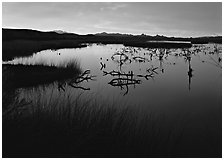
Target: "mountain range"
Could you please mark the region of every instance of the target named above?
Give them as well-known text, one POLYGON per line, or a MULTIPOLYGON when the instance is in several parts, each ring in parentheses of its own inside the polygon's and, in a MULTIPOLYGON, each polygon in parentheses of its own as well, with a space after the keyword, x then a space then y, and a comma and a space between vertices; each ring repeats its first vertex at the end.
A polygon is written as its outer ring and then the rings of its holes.
POLYGON ((104 32, 93 34, 81 35, 73 33, 69 33, 65 31, 61 30, 57 30, 51 31, 46 32, 28 29, 14 29, 2 28, 2 37, 3 41, 8 40, 22 39, 31 40, 65 40, 65 39, 69 40, 71 39, 78 40, 86 42, 90 42, 113 41, 123 42, 124 41, 146 41, 155 40, 176 41, 189 41, 192 43, 222 43, 222 36, 208 36, 192 38, 192 37, 188 38, 184 37, 168 37, 161 35, 152 36, 143 34, 139 35, 124 34, 118 33, 110 33, 104 32))

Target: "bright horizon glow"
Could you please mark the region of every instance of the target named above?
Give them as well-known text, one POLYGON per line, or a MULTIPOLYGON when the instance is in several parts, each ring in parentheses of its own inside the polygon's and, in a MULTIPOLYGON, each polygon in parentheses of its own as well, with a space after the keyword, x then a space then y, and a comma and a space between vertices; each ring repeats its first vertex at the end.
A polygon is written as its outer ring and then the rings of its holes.
POLYGON ((71 33, 82 34, 94 34, 103 32, 112 33, 130 34, 137 35, 144 34, 153 36, 158 35, 162 35, 170 37, 189 37, 212 36, 222 35, 222 6, 221 2, 208 3, 200 2, 199 3, 193 2, 161 2, 157 3, 153 2, 144 2, 140 3, 132 2, 83 2, 54 2, 50 3, 42 2, 33 3, 25 2, 2 2, 2 27, 7 28, 30 29, 42 31, 47 31, 60 30, 71 33))

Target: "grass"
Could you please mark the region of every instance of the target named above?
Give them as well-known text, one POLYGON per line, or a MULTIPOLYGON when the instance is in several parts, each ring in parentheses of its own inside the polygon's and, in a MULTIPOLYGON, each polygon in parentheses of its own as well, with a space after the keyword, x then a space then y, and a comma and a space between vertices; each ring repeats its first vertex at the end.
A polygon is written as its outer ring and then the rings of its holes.
POLYGON ((43 64, 31 65, 26 65, 20 64, 16 65, 8 64, 3 64, 3 86, 11 86, 11 88, 16 88, 27 87, 36 86, 42 84, 47 84, 56 81, 62 81, 67 79, 76 77, 77 76, 82 72, 80 66, 78 62, 73 60, 73 61, 63 64, 65 65, 55 66, 48 66, 43 64), (13 82, 10 84, 8 83, 13 82))
POLYGON ((109 104, 106 102, 97 102, 92 98, 82 99, 79 94, 74 100, 66 96, 53 98, 49 101, 43 101, 41 97, 35 99, 36 102, 28 103, 24 100, 17 100, 3 111, 3 157, 176 157, 175 149, 178 147, 178 142, 183 133, 174 132, 168 127, 162 124, 151 115, 138 114, 136 111, 124 106, 116 104, 109 104))
POLYGON ((32 55, 33 53, 48 49, 52 49, 57 50, 55 49, 71 48, 75 48, 86 47, 86 45, 83 45, 79 43, 81 42, 74 40, 12 40, 10 41, 3 41, 2 44, 2 50, 3 56, 2 54, 3 61, 5 61, 13 59, 15 57, 19 57, 32 55))
MULTIPOLYGON (((25 94, 26 100, 15 98, 15 101, 3 110, 2 125, 2 136, 3 158, 21 157, 40 158, 57 158, 61 157, 78 158, 76 157, 84 158, 110 158, 114 157, 118 158, 147 158, 190 157, 196 157, 200 158, 205 157, 221 157, 220 145, 214 144, 210 146, 209 142, 214 142, 215 137, 210 137, 206 140, 204 140, 203 145, 211 147, 209 151, 203 151, 203 147, 201 148, 194 147, 195 144, 185 146, 185 142, 193 138, 187 136, 185 126, 188 125, 185 121, 184 116, 170 124, 164 116, 139 110, 139 106, 134 107, 121 104, 115 102, 111 103, 102 100, 98 101, 95 96, 89 97, 82 92, 72 92, 72 95, 66 93, 62 94, 53 89, 50 94, 40 89, 37 95, 32 91, 25 94)), ((210 136, 217 134, 207 132, 210 136)))

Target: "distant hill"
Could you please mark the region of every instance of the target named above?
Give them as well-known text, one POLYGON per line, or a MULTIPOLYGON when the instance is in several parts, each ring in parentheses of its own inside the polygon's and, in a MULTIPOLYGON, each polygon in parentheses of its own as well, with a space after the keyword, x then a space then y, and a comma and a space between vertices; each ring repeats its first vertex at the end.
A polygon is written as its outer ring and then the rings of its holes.
POLYGON ((126 34, 114 33, 109 33, 104 32, 100 33, 96 33, 95 35, 98 36, 126 36, 124 37, 134 36, 130 34, 126 34))
POLYGON ((166 41, 189 41, 194 44, 200 43, 204 44, 205 43, 222 43, 222 36, 206 36, 193 38, 177 37, 168 37, 161 35, 152 36, 144 34, 138 35, 125 34, 115 33, 109 33, 104 32, 95 34, 96 36, 107 37, 113 37, 134 38, 134 37, 139 40, 144 40, 149 41, 147 40, 166 41))
POLYGON ((14 40, 18 39, 35 40, 46 40, 63 39, 70 39, 77 38, 78 36, 78 34, 68 33, 63 32, 63 35, 61 31, 60 33, 53 31, 47 32, 43 32, 35 30, 25 29, 4 29, 3 27, 2 32, 2 39, 5 40, 14 40))
POLYGON ((194 44, 217 43, 222 43, 222 36, 210 37, 186 38, 178 37, 167 37, 159 35, 151 36, 143 34, 139 35, 132 35, 116 33, 106 33, 106 32, 95 34, 80 35, 72 33, 68 33, 63 31, 55 31, 43 32, 35 30, 23 29, 10 29, 2 28, 2 56, 3 60, 10 60, 17 56, 26 56, 31 55, 36 52, 47 49, 55 49, 84 47, 87 45, 84 43, 90 43, 113 44, 122 44, 126 46, 153 48, 183 48, 190 47, 194 44), (147 41, 187 41, 192 43, 178 43, 172 42, 166 43, 162 42, 158 43, 150 43, 147 41))
POLYGON ((25 29, 9 29, 3 28, 2 31, 2 41, 13 40, 21 39, 26 40, 77 40, 84 43, 111 43, 116 44, 116 43, 120 44, 126 42, 139 42, 139 41, 143 42, 152 40, 155 41, 189 41, 194 44, 197 43, 222 43, 222 36, 210 36, 193 38, 175 37, 168 37, 161 35, 152 36, 143 34, 139 35, 124 34, 118 33, 108 33, 104 32, 95 34, 80 35, 72 33, 68 33, 64 31, 58 30, 47 32, 43 32, 35 30, 25 29))

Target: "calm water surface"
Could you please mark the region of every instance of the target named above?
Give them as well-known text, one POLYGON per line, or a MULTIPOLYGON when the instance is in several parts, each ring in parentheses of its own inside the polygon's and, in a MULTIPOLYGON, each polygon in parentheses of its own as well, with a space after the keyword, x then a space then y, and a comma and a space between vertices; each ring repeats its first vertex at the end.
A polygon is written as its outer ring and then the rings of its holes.
MULTIPOLYGON (((93 80, 84 81, 78 85, 91 90, 83 91, 90 95, 97 94, 101 99, 122 101, 133 106, 140 107, 147 110, 158 110, 165 113, 188 112, 194 112, 199 109, 201 113, 208 112, 216 107, 220 107, 221 101, 221 46, 211 44, 205 45, 196 45, 189 49, 148 49, 129 47, 125 47, 122 45, 103 45, 91 44, 87 48, 75 49, 63 49, 55 51, 49 50, 42 51, 29 57, 22 58, 18 58, 6 63, 21 64, 31 64, 62 65, 73 60, 77 60, 83 71, 90 70, 90 75, 94 76, 93 80), (118 75, 120 72, 122 75, 118 75)), ((58 92, 76 92, 83 89, 75 89, 67 85, 64 90, 58 92)), ((53 86, 49 86, 49 93, 53 86)), ((25 92, 28 90, 21 90, 25 92)))

